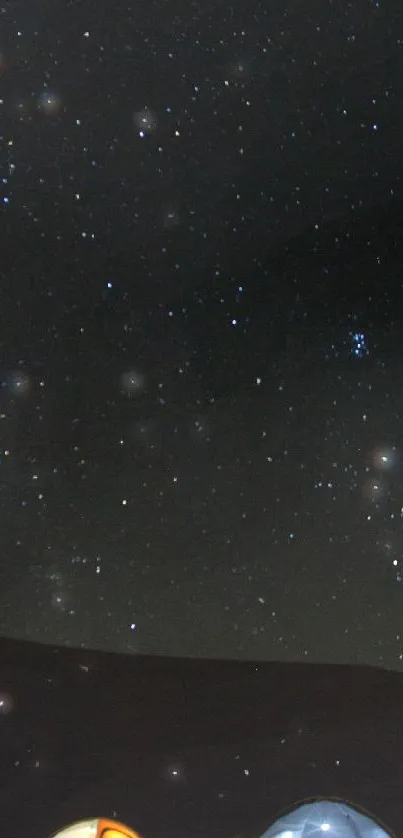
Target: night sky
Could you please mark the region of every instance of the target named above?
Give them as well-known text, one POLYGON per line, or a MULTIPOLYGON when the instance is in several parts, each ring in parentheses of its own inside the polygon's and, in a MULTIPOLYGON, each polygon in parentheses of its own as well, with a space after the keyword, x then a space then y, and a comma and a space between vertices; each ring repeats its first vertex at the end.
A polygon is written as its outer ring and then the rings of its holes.
POLYGON ((225 2, 127 2, 4 1, 0 9, 0 381, 0 502, 1 508, 0 635, 130 653, 376 664, 403 670, 403 13, 400 1, 225 2))

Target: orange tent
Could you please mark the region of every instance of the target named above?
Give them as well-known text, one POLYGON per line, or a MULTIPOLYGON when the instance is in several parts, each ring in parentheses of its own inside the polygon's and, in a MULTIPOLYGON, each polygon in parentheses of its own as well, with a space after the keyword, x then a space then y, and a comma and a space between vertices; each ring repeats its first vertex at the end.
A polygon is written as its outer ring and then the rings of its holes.
POLYGON ((81 821, 70 825, 62 829, 53 835, 53 838, 140 838, 139 834, 128 827, 118 822, 102 818, 89 819, 91 820, 81 821))

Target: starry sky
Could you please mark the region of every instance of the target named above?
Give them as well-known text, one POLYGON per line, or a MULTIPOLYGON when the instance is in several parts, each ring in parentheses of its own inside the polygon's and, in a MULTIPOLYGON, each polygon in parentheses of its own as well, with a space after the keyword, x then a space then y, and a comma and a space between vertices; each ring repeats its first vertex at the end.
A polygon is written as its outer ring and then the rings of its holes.
POLYGON ((375 664, 403 670, 403 235, 403 9, 400 3, 309 1, 159 2, 101 3, 4 1, 0 8, 0 324, 0 506, 1 510, 0 633, 5 636, 126 653, 375 664))

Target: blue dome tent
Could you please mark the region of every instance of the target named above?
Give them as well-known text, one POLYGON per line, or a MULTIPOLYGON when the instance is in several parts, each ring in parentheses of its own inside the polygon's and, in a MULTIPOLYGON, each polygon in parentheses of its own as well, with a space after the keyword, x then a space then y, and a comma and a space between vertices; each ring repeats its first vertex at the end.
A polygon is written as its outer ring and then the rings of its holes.
POLYGON ((335 801, 327 799, 319 799, 314 801, 304 802, 283 814, 264 832, 262 838, 323 838, 364 838, 391 838, 391 834, 369 815, 342 801, 335 801))

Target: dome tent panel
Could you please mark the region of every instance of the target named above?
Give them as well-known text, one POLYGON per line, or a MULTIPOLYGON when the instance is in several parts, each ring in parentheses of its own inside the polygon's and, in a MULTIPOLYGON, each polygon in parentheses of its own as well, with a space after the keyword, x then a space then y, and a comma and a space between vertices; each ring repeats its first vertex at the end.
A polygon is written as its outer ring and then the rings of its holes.
POLYGON ((337 801, 326 799, 319 799, 313 801, 303 802, 279 816, 276 820, 263 834, 260 838, 322 838, 374 838, 392 838, 392 833, 389 832, 370 815, 343 801, 337 801))
POLYGON ((55 833, 51 838, 139 838, 138 834, 123 824, 103 818, 96 818, 71 824, 55 833))

